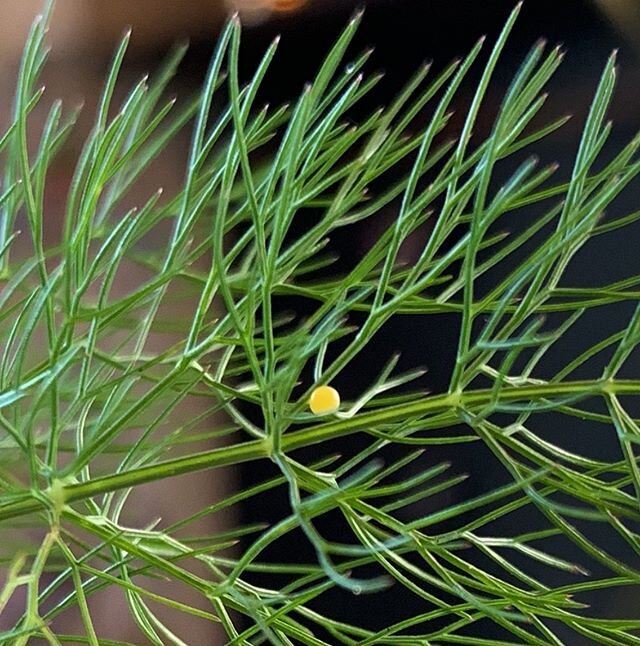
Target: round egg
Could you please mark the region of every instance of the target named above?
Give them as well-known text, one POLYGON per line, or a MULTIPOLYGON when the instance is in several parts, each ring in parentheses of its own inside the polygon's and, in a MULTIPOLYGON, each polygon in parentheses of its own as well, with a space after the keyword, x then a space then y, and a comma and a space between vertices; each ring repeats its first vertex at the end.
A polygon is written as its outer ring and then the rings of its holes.
POLYGON ((331 386, 323 385, 314 389, 310 396, 309 405, 312 412, 317 415, 322 415, 334 413, 337 411, 340 405, 340 397, 338 391, 331 386))

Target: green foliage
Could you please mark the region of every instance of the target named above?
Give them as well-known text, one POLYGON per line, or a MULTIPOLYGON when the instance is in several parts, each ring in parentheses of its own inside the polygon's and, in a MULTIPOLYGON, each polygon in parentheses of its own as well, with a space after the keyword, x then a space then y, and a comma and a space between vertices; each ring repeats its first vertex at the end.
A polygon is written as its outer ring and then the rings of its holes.
POLYGON ((421 68, 392 104, 353 126, 346 116, 379 80, 362 74, 367 54, 345 66, 344 56, 359 22, 354 17, 298 100, 288 108, 257 107, 256 98, 278 44, 272 43, 246 87, 237 79, 241 26, 231 19, 221 36, 199 99, 179 109, 162 98, 182 50, 154 77, 137 82, 117 109, 112 101, 128 38, 118 48, 69 191, 60 244, 44 245, 46 172, 74 125, 53 102, 37 147, 31 150, 30 113, 44 99, 37 80, 45 60, 46 17, 35 23, 23 54, 12 122, 0 142, 4 163, 0 241, 0 442, 0 517, 7 574, 0 596, 0 612, 17 595, 25 599, 22 617, 1 635, 1 642, 22 645, 37 637, 52 643, 109 644, 94 629, 90 600, 106 587, 121 591, 144 638, 155 644, 184 644, 163 618, 163 606, 220 626, 231 644, 562 644, 559 634, 609 645, 637 644, 640 618, 612 619, 584 602, 591 591, 638 587, 640 469, 635 455, 640 429, 629 407, 640 383, 619 376, 640 339, 640 306, 621 330, 565 358, 558 374, 547 374, 543 360, 587 311, 637 299, 637 275, 606 286, 569 287, 563 279, 574 257, 591 238, 634 223, 640 212, 605 220, 602 213, 640 172, 637 137, 605 163, 601 154, 612 128, 605 119, 616 76, 614 56, 607 62, 588 114, 569 182, 553 182, 556 165, 542 168, 528 157, 507 180, 496 181, 502 163, 563 126, 565 118, 542 127, 532 126, 545 100, 544 88, 561 62, 562 52, 536 44, 515 75, 486 138, 471 137, 494 71, 518 12, 516 8, 490 52, 458 135, 445 139, 451 108, 484 43, 434 77, 421 68), (314 384, 331 382, 348 369, 389 319, 408 313, 431 317, 455 313, 461 326, 448 392, 428 395, 406 389, 422 373, 396 374, 393 355, 372 387, 330 419, 315 419, 306 408, 314 384), (270 460, 281 475, 223 498, 173 524, 138 525, 127 519, 128 497, 140 486, 186 473, 270 460), (334 588, 374 595, 393 583, 422 600, 424 612, 377 631, 318 610, 315 602, 334 588), (416 462, 425 446, 484 442, 503 466, 511 482, 469 501, 437 506, 466 476, 454 465, 416 462), (152 195, 135 211, 122 206, 145 171, 187 125, 194 130, 184 182, 175 196, 152 195), (273 526, 229 526, 206 537, 190 531, 196 520, 224 515, 244 501, 278 489, 287 491, 291 512, 273 526), (343 274, 328 278, 332 232, 375 217, 386 205, 397 205, 397 217, 343 274), (603 433, 617 433, 621 457, 612 461, 587 457, 563 446, 563 419, 589 420, 603 433), (264 557, 270 546, 300 529, 316 557, 275 564, 264 557), (198 609, 146 585, 155 578, 176 582, 203 597, 209 610, 198 609), (598 568, 598 575, 546 548, 551 537, 562 537, 598 568), (281 319, 273 302, 284 294, 304 301, 307 318, 281 319), (616 558, 597 544, 603 526, 629 548, 630 558, 616 558), (56 620, 72 610, 80 613, 84 636, 57 634, 56 620), (415 231, 423 238, 418 257, 408 268, 398 261, 401 245, 415 231), (541 520, 541 530, 523 535, 509 520, 524 508, 541 520), (338 514, 347 529, 339 542, 321 532, 322 517, 338 514), (511 235, 502 232, 525 206, 538 209, 539 217, 511 235), (337 457, 332 440, 357 433, 366 447, 337 457), (502 627, 503 641, 482 639, 476 625, 502 627), (424 108, 432 115, 420 132, 406 135, 424 108), (14 542, 28 526, 38 545, 14 542), (392 444, 398 448, 392 461, 377 459, 392 444), (27 236, 30 252, 20 255, 16 241, 27 236), (202 440, 218 438, 216 448, 202 450, 202 440), (425 515, 416 502, 436 500, 425 515), (244 552, 233 547, 241 538, 250 544, 244 552), (299 451, 314 446, 314 462, 299 451), (134 267, 143 278, 123 280, 134 267), (174 314, 179 299, 188 316, 174 314), (407 175, 388 174, 408 165, 407 175))

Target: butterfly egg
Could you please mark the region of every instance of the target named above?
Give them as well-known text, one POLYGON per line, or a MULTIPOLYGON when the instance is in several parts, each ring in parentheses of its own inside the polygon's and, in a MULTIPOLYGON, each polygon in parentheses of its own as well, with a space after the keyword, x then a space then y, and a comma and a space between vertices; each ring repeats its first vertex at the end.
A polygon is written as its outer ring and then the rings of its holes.
POLYGON ((323 415, 333 413, 337 411, 340 405, 340 396, 337 390, 329 386, 323 385, 314 389, 309 400, 309 405, 312 412, 317 415, 323 415))

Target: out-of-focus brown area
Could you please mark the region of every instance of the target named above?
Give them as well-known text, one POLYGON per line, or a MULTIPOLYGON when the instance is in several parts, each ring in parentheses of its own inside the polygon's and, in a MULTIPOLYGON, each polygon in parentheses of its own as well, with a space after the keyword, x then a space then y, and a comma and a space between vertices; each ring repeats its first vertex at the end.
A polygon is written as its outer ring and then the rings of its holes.
MULTIPOLYGON (((133 33, 114 103, 140 78, 143 64, 151 72, 162 56, 177 39, 214 40, 227 8, 221 2, 154 0, 134 0, 84 1, 60 0, 55 5, 48 39, 52 54, 41 78, 47 92, 30 119, 31 133, 36 140, 50 103, 60 96, 67 111, 82 103, 83 109, 76 129, 47 174, 47 239, 50 244, 58 239, 68 188, 84 138, 93 120, 108 63, 115 46, 127 28, 132 27, 133 33)), ((171 524, 225 496, 231 479, 220 473, 207 472, 175 480, 147 485, 133 492, 123 512, 122 523, 133 528, 162 527, 171 524)), ((44 5, 38 0, 7 0, 0 3, 0 124, 4 129, 9 121, 20 56, 32 22, 44 5)), ((147 644, 135 624, 122 589, 112 586, 89 598, 90 612, 97 634, 102 638, 136 644, 147 644)), ((184 131, 175 139, 170 150, 144 176, 126 200, 133 204, 142 204, 160 185, 169 196, 178 189, 182 181, 189 132, 184 131)), ((172 630, 189 644, 222 644, 225 640, 216 626, 184 613, 178 613, 149 601, 154 610, 172 630)), ((180 584, 139 578, 140 585, 193 607, 210 613, 211 605, 180 584)), ((75 608, 55 622, 55 632, 83 635, 86 630, 75 608)), ((11 627, 24 612, 24 599, 19 592, 12 599, 0 618, 0 628, 11 627)), ((194 534, 209 535, 223 530, 221 517, 203 519, 189 528, 194 534)), ((131 263, 122 285, 114 285, 116 294, 149 278, 140 268, 131 263)), ((172 341, 151 334, 148 348, 158 351, 172 341)), ((177 307, 187 316, 194 303, 184 298, 177 307)), ((190 446, 192 451, 211 448, 211 443, 190 446)), ((60 592, 67 595, 72 589, 67 587, 60 592)))
MULTIPOLYGON (((329 9, 341 0, 190 0, 186 1, 160 0, 57 0, 49 36, 56 57, 73 56, 95 58, 109 55, 113 46, 125 29, 132 28, 133 34, 131 45, 134 50, 156 50, 163 45, 169 45, 180 38, 202 39, 214 36, 226 15, 236 11, 244 18, 255 23, 310 7, 329 9)), ((42 0, 4 0, 0 5, 0 55, 4 65, 18 56, 33 18, 43 9, 42 0)))

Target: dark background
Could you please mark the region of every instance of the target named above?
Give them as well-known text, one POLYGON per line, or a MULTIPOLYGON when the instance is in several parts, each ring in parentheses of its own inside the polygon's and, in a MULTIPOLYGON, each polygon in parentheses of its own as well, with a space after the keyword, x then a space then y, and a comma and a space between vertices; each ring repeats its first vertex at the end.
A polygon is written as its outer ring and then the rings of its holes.
MULTIPOLYGON (((637 125, 637 50, 591 2, 526 2, 500 63, 477 128, 479 138, 491 125, 492 117, 513 74, 534 42, 543 36, 551 46, 561 42, 567 51, 566 60, 550 85, 551 95, 543 114, 552 119, 569 111, 576 116, 561 132, 534 148, 543 161, 557 160, 561 163, 560 176, 568 176, 586 111, 600 73, 612 48, 620 49, 621 82, 611 115, 617 125, 611 144, 612 149, 628 141, 637 125)), ((435 74, 453 58, 465 54, 481 34, 489 35, 488 51, 513 6, 512 2, 481 3, 442 1, 383 0, 369 3, 352 49, 354 53, 370 46, 376 47, 368 68, 385 71, 385 78, 359 108, 363 115, 390 101, 422 62, 432 60, 435 74)), ((277 33, 284 34, 270 81, 264 88, 265 100, 276 101, 294 98, 304 82, 309 79, 354 9, 356 3, 345 3, 331 11, 318 8, 249 29, 244 39, 246 71, 250 73, 270 39, 277 33)), ((356 396, 369 385, 391 352, 401 351, 400 370, 427 364, 429 371, 422 383, 429 391, 440 392, 447 388, 457 342, 458 322, 455 316, 421 317, 403 316, 384 327, 373 343, 336 385, 347 398, 356 396)), ((414 517, 434 510, 434 506, 470 499, 509 479, 490 452, 474 444, 430 449, 412 469, 426 468, 447 459, 453 462, 455 472, 468 472, 471 478, 455 489, 455 494, 434 499, 408 512, 414 517)), ((357 598, 347 592, 333 591, 323 596, 317 606, 332 615, 377 629, 425 609, 425 603, 397 585, 385 593, 357 598)), ((569 273, 568 285, 602 284, 639 271, 640 263, 629 238, 637 240, 640 230, 636 227, 589 245, 569 273)), ((613 458, 619 453, 616 436, 569 418, 547 416, 542 422, 553 430, 546 437, 576 450, 594 457, 613 458)), ((587 316, 576 332, 547 363, 547 370, 559 370, 567 353, 573 356, 586 345, 616 330, 630 314, 632 303, 587 316)), ((244 509, 246 520, 278 520, 289 512, 285 493, 280 496, 271 495, 244 509)), ((511 535, 515 523, 519 533, 545 527, 545 520, 529 510, 492 526, 495 535, 511 535)), ((371 233, 364 227, 358 232, 350 231, 332 240, 332 249, 339 249, 344 265, 365 246, 371 233)), ((596 594, 590 600, 605 616, 638 616, 638 611, 623 597, 596 594)), ((301 535, 293 535, 269 554, 275 559, 314 558, 301 535)), ((630 563, 635 558, 603 527, 584 527, 585 531, 609 551, 630 563)), ((547 543, 550 551, 586 565, 596 575, 606 576, 606 569, 586 559, 564 540, 547 543)), ((553 586, 572 579, 547 567, 528 564, 525 570, 553 586)), ((276 473, 266 465, 251 465, 242 476, 245 481, 252 482, 276 473)), ((346 540, 348 534, 338 518, 321 525, 324 535, 346 540)), ((473 635, 496 639, 509 637, 489 622, 476 625, 473 635)), ((472 74, 455 105, 463 115, 473 84, 472 74)), ((363 445, 356 439, 348 439, 331 449, 349 454, 363 445)), ((567 644, 588 644, 588 640, 554 626, 567 644)), ((634 209, 633 193, 627 192, 615 207, 624 213, 634 209)), ((282 310, 300 308, 294 300, 281 300, 282 310)), ((384 217, 393 218, 392 207, 384 217)), ((478 558, 478 565, 491 567, 478 558)), ((208 51, 203 43, 198 51, 208 51)))

